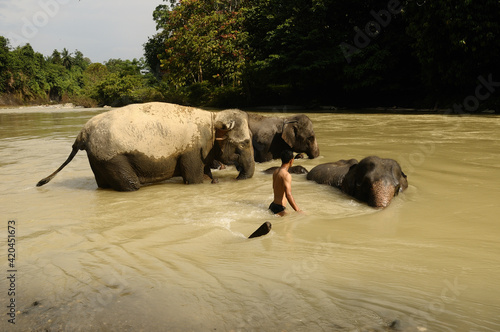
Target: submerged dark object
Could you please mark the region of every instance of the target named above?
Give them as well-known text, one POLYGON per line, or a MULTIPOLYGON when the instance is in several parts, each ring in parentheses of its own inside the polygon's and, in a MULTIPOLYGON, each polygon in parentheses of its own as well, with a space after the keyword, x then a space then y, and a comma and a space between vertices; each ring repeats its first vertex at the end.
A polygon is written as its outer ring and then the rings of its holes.
POLYGON ((249 236, 249 238, 259 237, 265 235, 269 233, 272 227, 272 224, 268 221, 267 221, 261 225, 256 231, 249 236))

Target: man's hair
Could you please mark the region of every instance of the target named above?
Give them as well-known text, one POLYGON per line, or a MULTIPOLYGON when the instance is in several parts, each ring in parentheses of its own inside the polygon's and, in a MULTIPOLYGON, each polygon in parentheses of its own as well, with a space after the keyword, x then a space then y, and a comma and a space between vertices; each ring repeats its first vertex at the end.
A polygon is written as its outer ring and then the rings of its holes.
POLYGON ((289 162, 294 158, 293 153, 293 151, 286 149, 288 150, 283 150, 281 154, 281 160, 283 164, 285 164, 289 162))

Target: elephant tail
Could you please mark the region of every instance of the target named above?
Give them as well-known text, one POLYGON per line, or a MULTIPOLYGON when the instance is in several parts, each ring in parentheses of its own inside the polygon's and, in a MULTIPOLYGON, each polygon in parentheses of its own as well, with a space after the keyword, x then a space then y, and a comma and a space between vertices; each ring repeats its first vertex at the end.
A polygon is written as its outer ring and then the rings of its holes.
POLYGON ((69 164, 78 152, 80 150, 86 149, 85 148, 85 138, 84 140, 85 135, 83 131, 84 130, 82 130, 76 139, 72 147, 72 150, 70 154, 66 160, 57 170, 47 177, 40 180, 36 185, 38 187, 42 186, 46 184, 52 180, 65 166, 69 164))

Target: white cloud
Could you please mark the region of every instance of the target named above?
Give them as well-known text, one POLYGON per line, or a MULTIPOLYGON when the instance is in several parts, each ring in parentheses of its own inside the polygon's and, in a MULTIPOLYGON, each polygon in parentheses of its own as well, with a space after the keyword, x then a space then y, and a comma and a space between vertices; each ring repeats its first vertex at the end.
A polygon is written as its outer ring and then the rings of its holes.
POLYGON ((102 62, 112 58, 132 59, 143 56, 143 44, 156 32, 152 14, 157 5, 163 4, 161 0, 144 0, 140 1, 124 0, 21 0, 3 0, 0 4, 0 35, 8 37, 13 47, 21 46, 29 42, 34 50, 45 55, 50 55, 54 49, 61 50, 66 47, 71 53, 77 49, 94 62, 102 62))

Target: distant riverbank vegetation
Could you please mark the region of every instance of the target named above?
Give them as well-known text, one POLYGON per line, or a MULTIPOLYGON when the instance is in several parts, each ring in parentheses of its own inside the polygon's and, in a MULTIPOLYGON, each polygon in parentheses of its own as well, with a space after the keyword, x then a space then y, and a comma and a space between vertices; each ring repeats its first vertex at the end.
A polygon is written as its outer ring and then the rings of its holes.
POLYGON ((146 66, 142 60, 131 60, 111 59, 103 64, 99 63, 93 63, 79 51, 72 53, 65 49, 61 51, 56 50, 49 56, 45 57, 41 54, 34 51, 30 44, 10 50, 8 40, 0 36, 0 105, 44 104, 51 103, 66 103, 70 102, 85 107, 92 107, 108 105, 113 106, 119 106, 149 100, 162 99, 161 94, 156 87, 157 83, 152 74, 142 72, 146 66))
POLYGON ((449 108, 458 113, 473 113, 488 109, 499 110, 500 94, 500 20, 500 2, 496 0, 473 1, 383 0, 370 1, 312 0, 167 0, 155 9, 153 16, 158 32, 144 43, 144 58, 131 60, 111 59, 103 63, 93 63, 79 51, 57 50, 47 57, 37 52, 28 44, 13 49, 6 38, 0 36, 0 104, 68 102, 84 106, 120 106, 131 103, 153 101, 164 101, 197 106, 232 107, 253 107, 267 105, 299 105, 313 109, 327 104, 334 108, 377 107, 449 108))

